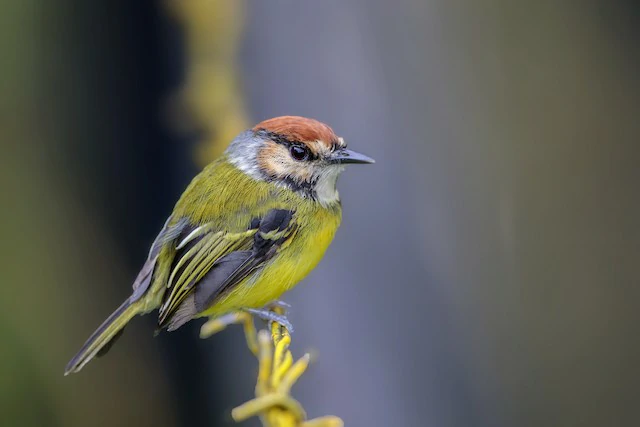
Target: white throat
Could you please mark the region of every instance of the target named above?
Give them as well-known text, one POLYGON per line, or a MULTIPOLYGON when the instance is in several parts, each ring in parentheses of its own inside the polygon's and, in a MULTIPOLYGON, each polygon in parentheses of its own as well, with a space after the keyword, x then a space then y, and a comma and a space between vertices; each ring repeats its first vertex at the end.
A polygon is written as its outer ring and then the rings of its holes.
POLYGON ((339 193, 337 189, 337 180, 339 176, 344 170, 344 166, 340 165, 330 165, 319 175, 314 188, 317 201, 322 205, 325 206, 339 202, 339 193))

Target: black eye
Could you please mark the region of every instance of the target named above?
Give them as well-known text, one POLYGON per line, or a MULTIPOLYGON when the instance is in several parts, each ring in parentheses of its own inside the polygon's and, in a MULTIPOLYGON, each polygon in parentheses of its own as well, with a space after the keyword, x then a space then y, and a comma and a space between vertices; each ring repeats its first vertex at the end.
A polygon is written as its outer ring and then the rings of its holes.
POLYGON ((304 147, 297 145, 292 145, 290 148, 290 153, 292 157, 296 160, 300 161, 307 160, 309 157, 309 150, 305 147, 304 147))

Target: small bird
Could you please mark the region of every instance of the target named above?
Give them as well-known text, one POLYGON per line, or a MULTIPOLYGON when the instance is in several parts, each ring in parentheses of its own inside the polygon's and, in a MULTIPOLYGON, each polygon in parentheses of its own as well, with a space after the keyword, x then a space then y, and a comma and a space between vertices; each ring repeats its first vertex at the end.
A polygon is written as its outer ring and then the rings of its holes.
POLYGON ((290 328, 288 319, 265 308, 298 283, 319 263, 341 223, 341 204, 335 183, 347 163, 374 163, 373 159, 348 149, 344 140, 336 135, 330 127, 316 120, 294 116, 283 116, 264 121, 237 136, 221 157, 214 161, 195 177, 183 193, 150 249, 148 257, 133 284, 133 292, 98 328, 66 366, 65 375, 80 371, 93 357, 104 355, 132 318, 159 309, 158 329, 175 330, 193 318, 218 317, 231 312, 244 310, 264 319, 278 321, 290 328))

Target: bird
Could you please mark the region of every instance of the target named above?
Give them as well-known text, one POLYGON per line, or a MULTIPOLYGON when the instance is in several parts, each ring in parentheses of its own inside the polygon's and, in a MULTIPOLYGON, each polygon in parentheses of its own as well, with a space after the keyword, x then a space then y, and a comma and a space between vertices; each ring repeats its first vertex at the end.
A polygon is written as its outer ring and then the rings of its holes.
POLYGON ((93 358, 105 354, 135 316, 158 311, 158 330, 173 331, 195 318, 216 318, 232 312, 245 311, 266 320, 277 321, 289 328, 291 324, 285 316, 268 309, 270 304, 277 304, 282 294, 291 289, 311 272, 323 257, 341 222, 342 210, 336 183, 346 164, 372 164, 375 160, 347 148, 345 140, 335 134, 331 127, 314 119, 297 116, 282 116, 263 121, 234 138, 222 155, 204 168, 185 189, 163 227, 151 245, 147 258, 133 283, 131 295, 100 325, 66 366, 65 375, 78 372, 93 358))

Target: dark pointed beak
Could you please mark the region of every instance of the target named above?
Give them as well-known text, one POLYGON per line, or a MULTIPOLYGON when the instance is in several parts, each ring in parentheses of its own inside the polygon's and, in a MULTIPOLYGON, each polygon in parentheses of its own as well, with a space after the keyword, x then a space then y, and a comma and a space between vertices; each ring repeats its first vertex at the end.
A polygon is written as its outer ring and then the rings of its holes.
POLYGON ((339 149, 334 152, 331 156, 331 160, 333 163, 348 164, 371 164, 375 163, 375 160, 367 156, 348 149, 339 149))

